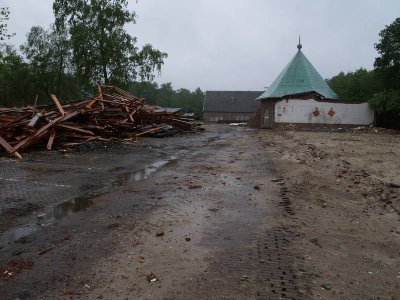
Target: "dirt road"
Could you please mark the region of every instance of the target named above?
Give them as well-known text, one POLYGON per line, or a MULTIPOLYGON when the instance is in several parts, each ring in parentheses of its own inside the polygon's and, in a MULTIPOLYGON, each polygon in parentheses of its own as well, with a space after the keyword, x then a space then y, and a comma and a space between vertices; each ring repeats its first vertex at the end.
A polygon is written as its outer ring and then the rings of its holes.
POLYGON ((4 299, 245 299, 296 299, 308 297, 307 282, 301 272, 292 268, 297 254, 291 250, 295 236, 284 227, 283 217, 293 214, 288 199, 288 190, 283 180, 273 170, 263 150, 264 144, 258 131, 239 127, 219 126, 208 126, 206 131, 198 135, 155 140, 143 140, 133 148, 113 149, 47 154, 33 152, 30 157, 20 162, 5 159, 1 160, 2 217, 0 293, 4 299))
POLYGON ((0 158, 0 206, 1 210, 0 263, 0 299, 346 299, 400 299, 400 137, 399 133, 371 132, 299 132, 256 130, 239 127, 207 126, 204 133, 163 139, 144 139, 134 146, 105 145, 58 153, 33 152, 21 161, 0 158))

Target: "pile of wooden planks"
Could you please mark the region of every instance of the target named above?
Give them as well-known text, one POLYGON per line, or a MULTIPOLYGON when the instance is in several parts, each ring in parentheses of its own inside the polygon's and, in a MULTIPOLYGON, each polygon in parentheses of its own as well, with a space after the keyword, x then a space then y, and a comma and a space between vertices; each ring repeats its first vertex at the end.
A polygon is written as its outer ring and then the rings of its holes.
POLYGON ((66 146, 72 143, 96 140, 107 140, 114 139, 119 140, 144 136, 150 136, 170 131, 195 131, 198 126, 192 121, 176 113, 162 112, 154 112, 154 107, 145 104, 144 99, 134 96, 116 86, 97 85, 98 95, 88 100, 71 102, 63 106, 54 94, 51 97, 55 105, 41 106, 37 107, 29 106, 21 108, 6 108, 0 107, 0 144, 8 154, 20 158, 20 152, 33 145, 45 143, 50 151, 55 143, 66 146))

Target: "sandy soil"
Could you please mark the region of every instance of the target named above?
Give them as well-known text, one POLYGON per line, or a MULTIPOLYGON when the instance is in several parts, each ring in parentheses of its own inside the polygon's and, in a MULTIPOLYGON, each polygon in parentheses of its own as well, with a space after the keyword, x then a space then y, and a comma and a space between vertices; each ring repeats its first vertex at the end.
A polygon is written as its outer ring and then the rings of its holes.
POLYGON ((368 133, 350 132, 335 133, 325 132, 263 131, 261 135, 264 142, 265 153, 272 158, 273 165, 277 172, 284 177, 292 198, 292 204, 295 209, 295 217, 287 218, 287 226, 300 236, 294 243, 295 250, 300 254, 295 263, 297 268, 305 273, 311 285, 312 299, 400 299, 400 138, 399 134, 379 132, 368 133))

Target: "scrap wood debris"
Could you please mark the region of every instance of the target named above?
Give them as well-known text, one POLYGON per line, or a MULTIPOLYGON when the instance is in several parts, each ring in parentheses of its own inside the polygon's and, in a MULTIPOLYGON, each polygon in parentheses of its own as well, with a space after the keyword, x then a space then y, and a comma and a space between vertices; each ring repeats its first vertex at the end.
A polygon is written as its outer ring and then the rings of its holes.
POLYGON ((106 141, 113 139, 121 140, 144 136, 151 136, 160 135, 182 131, 194 131, 200 127, 193 121, 175 112, 155 111, 155 107, 145 104, 144 99, 135 96, 115 86, 97 85, 98 95, 88 100, 71 102, 63 106, 54 94, 50 96, 55 105, 49 105, 37 107, 10 108, 0 107, 0 144, 6 151, 10 155, 21 158, 20 152, 35 144, 46 143, 46 148, 50 151, 55 143, 66 146, 87 141, 99 140, 106 141))

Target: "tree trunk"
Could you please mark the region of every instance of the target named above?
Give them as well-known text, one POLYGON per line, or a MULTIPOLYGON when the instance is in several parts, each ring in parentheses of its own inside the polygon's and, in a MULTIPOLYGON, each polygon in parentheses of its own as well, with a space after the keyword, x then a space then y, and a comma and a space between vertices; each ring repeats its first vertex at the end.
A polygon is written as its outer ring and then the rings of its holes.
POLYGON ((57 84, 55 90, 57 96, 60 97, 62 96, 61 93, 62 78, 64 65, 64 58, 62 54, 60 57, 59 65, 58 74, 57 84))
POLYGON ((109 84, 108 80, 107 67, 104 63, 102 67, 103 69, 103 73, 104 81, 106 82, 103 82, 107 85, 109 84))

